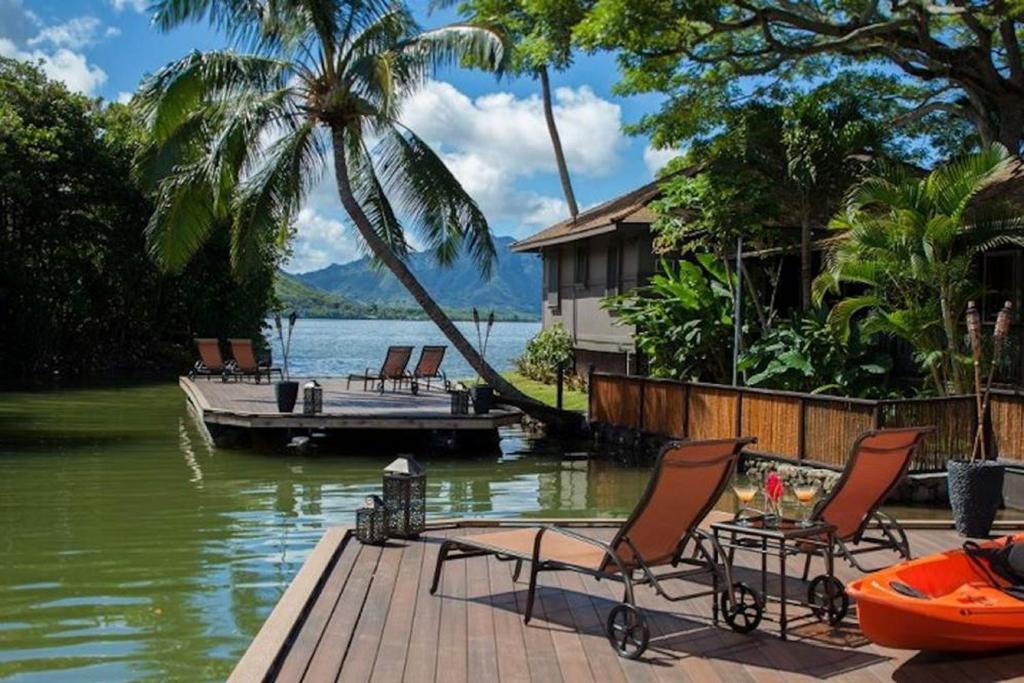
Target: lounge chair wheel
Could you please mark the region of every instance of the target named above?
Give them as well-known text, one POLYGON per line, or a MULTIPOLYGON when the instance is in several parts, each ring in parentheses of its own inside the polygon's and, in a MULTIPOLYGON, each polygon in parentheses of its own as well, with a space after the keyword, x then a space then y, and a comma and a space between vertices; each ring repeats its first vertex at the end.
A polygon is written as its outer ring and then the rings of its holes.
POLYGON ((731 605, 728 591, 723 591, 720 595, 720 609, 725 620, 734 631, 740 633, 748 633, 757 628, 762 619, 764 611, 764 602, 760 594, 754 589, 742 582, 737 582, 732 585, 733 600, 731 605))
POLYGON ((849 607, 849 598, 842 583, 838 579, 823 574, 814 578, 809 585, 807 600, 816 618, 823 621, 827 620, 829 624, 834 626, 840 624, 847 615, 849 607))
POLYGON ((613 648, 619 656, 628 659, 638 659, 646 649, 649 641, 650 632, 642 613, 635 606, 625 603, 621 603, 612 609, 607 619, 607 636, 613 648))

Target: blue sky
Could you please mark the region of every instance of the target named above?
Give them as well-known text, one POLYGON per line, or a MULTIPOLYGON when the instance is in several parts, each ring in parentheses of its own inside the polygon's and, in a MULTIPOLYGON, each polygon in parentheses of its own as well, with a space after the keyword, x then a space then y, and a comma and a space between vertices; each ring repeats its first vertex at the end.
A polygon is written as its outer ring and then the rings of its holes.
MULTIPOLYGON (((405 105, 404 120, 438 151, 485 211, 495 234, 523 237, 567 216, 542 116, 537 85, 529 79, 499 81, 484 73, 454 69, 440 74, 405 105)), ((186 26, 164 35, 151 27, 146 11, 149 0, 0 0, 0 55, 42 61, 47 74, 64 81, 74 90, 111 100, 129 96, 143 76, 191 50, 224 47, 225 39, 204 25, 186 26)), ((551 78, 556 100, 556 114, 580 206, 590 206, 649 181, 667 154, 650 149, 646 139, 623 136, 620 125, 635 120, 658 104, 654 97, 619 98, 610 93, 618 73, 611 55, 579 56, 572 68, 551 78)), ((296 221, 298 233, 287 270, 304 271, 359 257, 358 242, 347 226, 331 184, 325 181, 312 195, 296 221)), ((455 19, 451 12, 426 15, 424 2, 412 3, 427 28, 455 19)))

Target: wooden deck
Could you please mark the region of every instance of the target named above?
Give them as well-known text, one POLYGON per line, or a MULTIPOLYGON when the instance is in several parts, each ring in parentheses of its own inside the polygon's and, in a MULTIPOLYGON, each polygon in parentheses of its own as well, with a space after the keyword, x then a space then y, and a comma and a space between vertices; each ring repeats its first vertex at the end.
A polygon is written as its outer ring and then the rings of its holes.
MULTIPOLYGON (((414 396, 407 387, 397 392, 364 391, 361 383, 353 382, 351 390, 346 388, 346 381, 340 378, 318 379, 323 388, 323 412, 314 416, 303 415, 301 389, 295 413, 280 413, 277 409, 273 386, 265 382, 258 384, 252 381, 222 381, 181 377, 179 384, 206 424, 248 429, 374 430, 495 430, 499 427, 520 422, 521 413, 514 409, 495 409, 484 415, 451 415, 449 394, 434 388, 414 396)), ((298 379, 301 385, 306 379, 298 379)))
MULTIPOLYGON (((1024 653, 967 658, 887 650, 864 640, 852 615, 836 630, 814 622, 792 629, 789 642, 780 641, 767 626, 748 636, 712 625, 710 597, 672 604, 640 586, 637 599, 651 622, 651 646, 640 661, 618 659, 604 637, 604 617, 621 596, 619 586, 571 572, 542 572, 533 622, 526 627, 521 618, 526 592, 525 583, 512 583, 509 564, 485 557, 447 563, 438 596, 427 592, 440 540, 447 536, 486 532, 501 523, 476 521, 436 524, 420 541, 392 542, 385 547, 362 546, 343 529, 329 529, 231 675, 231 681, 467 681, 620 681, 624 682, 849 680, 854 681, 998 681, 1024 678, 1024 653)), ((915 554, 925 554, 954 546, 961 542, 950 529, 913 529, 911 539, 915 554)), ((580 531, 609 539, 614 527, 609 523, 589 522, 580 531)), ((842 580, 856 575, 845 564, 839 571, 842 580)), ((798 575, 795 559, 791 573, 798 575)))

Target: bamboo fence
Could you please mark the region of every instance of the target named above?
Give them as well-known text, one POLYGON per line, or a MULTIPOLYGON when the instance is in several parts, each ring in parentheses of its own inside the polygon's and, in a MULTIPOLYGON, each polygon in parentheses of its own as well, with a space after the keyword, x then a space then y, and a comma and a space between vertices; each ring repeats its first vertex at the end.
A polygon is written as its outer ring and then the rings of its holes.
MULTIPOLYGON (((726 438, 747 435, 759 437, 753 451, 768 456, 843 468, 855 438, 866 429, 918 425, 935 425, 936 431, 927 437, 911 466, 914 471, 943 470, 949 457, 969 455, 977 421, 974 396, 889 400, 870 400, 650 378, 607 373, 591 373, 589 419, 595 423, 671 438, 686 439, 726 438)), ((993 442, 1001 459, 1024 461, 1024 393, 1003 391, 994 393, 991 411, 993 442)))

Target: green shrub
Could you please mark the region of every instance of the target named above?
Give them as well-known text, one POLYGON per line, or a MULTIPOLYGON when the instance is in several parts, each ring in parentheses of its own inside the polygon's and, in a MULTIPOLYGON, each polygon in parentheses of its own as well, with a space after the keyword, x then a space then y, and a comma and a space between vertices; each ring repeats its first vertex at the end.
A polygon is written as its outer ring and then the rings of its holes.
POLYGON ((572 337, 562 324, 557 324, 541 330, 527 342, 524 354, 515 360, 518 372, 527 378, 546 383, 555 382, 559 366, 566 368, 568 374, 572 374, 574 366, 574 351, 572 337))

